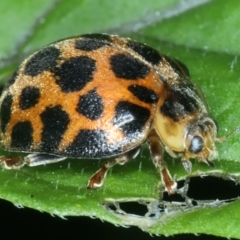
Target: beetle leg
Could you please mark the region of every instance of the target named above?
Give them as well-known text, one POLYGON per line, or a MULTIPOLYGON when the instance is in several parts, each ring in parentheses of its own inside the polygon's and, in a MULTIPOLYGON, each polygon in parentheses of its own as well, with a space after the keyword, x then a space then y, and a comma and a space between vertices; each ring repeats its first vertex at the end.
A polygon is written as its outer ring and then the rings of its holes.
POLYGON ((62 157, 54 155, 48 154, 42 154, 39 153, 35 154, 30 154, 25 157, 24 160, 28 166, 34 166, 43 165, 51 163, 53 163, 65 160, 66 158, 67 157, 62 157))
POLYGON ((17 156, 1 156, 0 159, 0 164, 2 164, 3 168, 8 169, 19 169, 25 165, 25 163, 23 160, 22 162, 22 158, 17 156))
POLYGON ((168 170, 167 166, 164 160, 163 159, 164 152, 164 148, 161 143, 159 137, 155 131, 153 130, 150 134, 148 138, 148 142, 151 156, 153 163, 158 171, 160 172, 162 182, 165 187, 165 190, 168 191, 169 194, 173 194, 176 190, 177 186, 176 182, 172 179, 171 175, 168 170))
POLYGON ((107 160, 104 164, 97 172, 92 175, 88 182, 88 186, 86 186, 90 189, 93 188, 97 188, 102 186, 108 172, 111 168, 117 164, 122 165, 126 164, 128 162, 132 159, 136 157, 138 155, 140 148, 135 148, 135 149, 128 151, 130 152, 124 153, 124 154, 113 159, 111 159, 107 160))
POLYGON ((0 162, 4 167, 6 169, 18 169, 24 166, 25 165, 32 166, 30 167, 35 166, 47 164, 61 161, 67 158, 65 157, 60 157, 55 155, 45 154, 29 154, 22 159, 21 157, 17 156, 4 156, 0 157, 0 162))

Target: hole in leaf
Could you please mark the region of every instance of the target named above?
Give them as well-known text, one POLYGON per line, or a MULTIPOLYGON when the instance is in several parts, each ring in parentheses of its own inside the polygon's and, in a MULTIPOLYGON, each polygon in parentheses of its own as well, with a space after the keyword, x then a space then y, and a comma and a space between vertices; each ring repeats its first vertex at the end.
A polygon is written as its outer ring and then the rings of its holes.
POLYGON ((146 205, 141 204, 137 202, 123 202, 119 204, 121 209, 122 210, 127 213, 130 214, 138 215, 142 216, 146 216, 145 215, 147 212, 148 211, 146 205))
MULTIPOLYGON (((161 200, 171 202, 175 201, 178 202, 184 202, 185 200, 185 198, 181 195, 176 193, 174 194, 169 195, 166 191, 163 194, 163 199, 161 200)), ((177 188, 180 189, 184 187, 185 181, 183 180, 179 181, 177 183, 177 188)))
POLYGON ((215 199, 222 200, 230 199, 239 197, 240 195, 240 185, 233 181, 234 180, 229 180, 223 179, 219 177, 207 176, 209 177, 192 177, 190 180, 189 184, 189 188, 187 194, 188 197, 197 200, 217 200, 215 199))
POLYGON ((176 193, 171 195, 170 195, 166 192, 163 193, 163 198, 162 200, 170 202, 175 202, 173 201, 178 202, 184 202, 185 200, 186 199, 182 196, 176 193))
POLYGON ((178 181, 177 184, 177 188, 179 189, 183 187, 184 187, 185 181, 186 180, 180 180, 182 181, 178 181))
POLYGON ((191 201, 193 202, 191 202, 193 206, 197 206, 198 205, 197 201, 193 200, 191 201))
POLYGON ((235 181, 233 177, 229 176, 228 179, 214 176, 206 176, 204 177, 192 177, 178 182, 178 186, 177 193, 170 195, 166 192, 162 193, 163 198, 148 200, 141 199, 127 202, 122 200, 120 201, 116 200, 116 201, 111 200, 104 203, 104 207, 108 210, 124 217, 130 215, 136 215, 138 220, 140 217, 147 218, 152 220, 161 218, 163 215, 170 214, 178 214, 190 210, 194 208, 199 208, 208 206, 213 207, 219 206, 224 203, 234 202, 240 195, 240 185, 235 181))
POLYGON ((117 211, 119 209, 115 206, 117 205, 111 204, 109 204, 108 207, 109 210, 112 211, 117 211))

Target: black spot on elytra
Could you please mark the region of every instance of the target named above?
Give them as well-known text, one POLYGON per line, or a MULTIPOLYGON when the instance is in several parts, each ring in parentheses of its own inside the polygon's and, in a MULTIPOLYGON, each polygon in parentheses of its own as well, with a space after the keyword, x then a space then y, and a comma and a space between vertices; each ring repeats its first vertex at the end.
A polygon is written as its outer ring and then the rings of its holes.
POLYGON ((1 125, 1 131, 4 133, 6 130, 7 125, 11 117, 11 108, 13 100, 13 96, 11 94, 7 94, 9 95, 6 95, 2 102, 0 113, 1 125))
POLYGON ((64 154, 69 156, 72 157, 95 158, 100 158, 106 156, 113 155, 115 149, 112 148, 108 145, 105 132, 101 130, 89 130, 85 129, 87 130, 81 130, 74 140, 72 144, 64 151, 64 154))
POLYGON ((41 141, 42 141, 41 149, 43 152, 50 153, 56 151, 64 133, 65 133, 66 130, 70 121, 68 114, 63 110, 61 106, 57 106, 53 107, 47 107, 44 112, 43 111, 40 115, 43 124, 42 137, 41 141))
POLYGON ((21 109, 27 109, 33 107, 38 103, 40 96, 40 92, 39 88, 30 86, 23 89, 20 95, 20 102, 19 104, 21 109))
POLYGON ((33 142, 33 129, 32 125, 30 121, 26 121, 22 122, 19 122, 13 127, 11 137, 12 141, 11 142, 11 147, 16 149, 23 150, 30 150, 33 142))
POLYGON ((131 41, 129 41, 127 45, 130 48, 139 54, 147 61, 153 64, 154 65, 156 65, 160 63, 162 59, 161 55, 154 49, 148 46, 137 42, 131 41))
POLYGON ((171 58, 167 56, 164 56, 165 58, 169 63, 173 69, 175 71, 179 74, 185 76, 190 76, 189 70, 188 69, 183 63, 178 60, 174 58, 171 58))
POLYGON ((111 68, 115 75, 119 78, 123 78, 127 80, 136 80, 141 78, 145 78, 148 74, 150 70, 148 66, 131 56, 124 54, 115 54, 117 55, 113 55, 110 59, 111 68))
POLYGON ((91 38, 79 38, 81 39, 77 39, 75 43, 75 48, 83 51, 91 51, 96 50, 100 48, 105 46, 109 46, 109 42, 100 40, 101 39, 91 38))
POLYGON ((122 101, 117 104, 115 111, 115 115, 113 120, 113 124, 123 131, 123 132, 126 137, 133 138, 137 138, 143 129, 146 123, 150 116, 150 112, 149 110, 145 108, 126 101, 122 101))
POLYGON ((93 80, 93 75, 96 70, 96 61, 86 56, 79 56, 70 59, 64 62, 61 66, 61 67, 55 70, 55 74, 57 77, 57 82, 56 82, 61 88, 63 92, 73 92, 78 91, 85 87, 85 85, 89 82, 93 80))
POLYGON ((193 92, 193 87, 191 86, 187 83, 183 83, 182 85, 178 86, 174 86, 168 90, 169 94, 164 103, 160 108, 161 113, 166 116, 169 117, 175 121, 177 121, 182 118, 188 115, 197 111, 199 107, 198 104, 197 100, 192 96, 188 94, 189 91, 193 92))
POLYGON ((92 39, 104 41, 112 42, 111 36, 107 34, 91 33, 93 34, 87 34, 81 35, 81 37, 88 38, 88 39, 92 39))
POLYGON ((60 50, 52 46, 49 46, 39 51, 30 58, 25 67, 25 74, 33 77, 36 76, 44 71, 53 70, 54 68, 57 64, 57 62, 56 62, 60 55, 60 50))
POLYGON ((140 100, 146 103, 156 103, 158 101, 158 97, 156 93, 152 90, 142 86, 136 85, 132 85, 128 87, 128 90, 140 100))
POLYGON ((100 95, 99 96, 95 89, 90 91, 85 95, 81 96, 80 96, 78 104, 76 109, 79 113, 92 120, 96 120, 100 118, 103 112, 104 107, 102 99, 100 95))

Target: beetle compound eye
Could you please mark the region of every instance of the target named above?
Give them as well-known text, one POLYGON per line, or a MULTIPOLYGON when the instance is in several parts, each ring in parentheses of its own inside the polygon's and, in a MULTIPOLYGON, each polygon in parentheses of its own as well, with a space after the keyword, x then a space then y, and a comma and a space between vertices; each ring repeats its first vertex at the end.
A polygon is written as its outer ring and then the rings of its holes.
POLYGON ((189 151, 196 154, 197 153, 198 153, 203 149, 204 143, 202 138, 198 136, 195 136, 192 140, 191 145, 189 149, 189 151))

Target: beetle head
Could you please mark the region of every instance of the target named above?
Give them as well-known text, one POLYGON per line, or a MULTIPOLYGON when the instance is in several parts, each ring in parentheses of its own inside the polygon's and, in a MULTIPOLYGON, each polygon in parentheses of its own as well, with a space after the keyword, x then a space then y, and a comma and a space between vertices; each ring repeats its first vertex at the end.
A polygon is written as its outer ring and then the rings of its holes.
POLYGON ((184 146, 185 152, 184 152, 182 160, 187 160, 191 158, 198 158, 200 162, 201 161, 207 162, 212 160, 212 159, 216 158, 217 154, 217 152, 215 148, 215 143, 214 143, 217 139, 216 134, 217 136, 217 127, 214 121, 209 117, 202 117, 196 121, 190 122, 186 127, 186 133, 184 139, 184 146))

